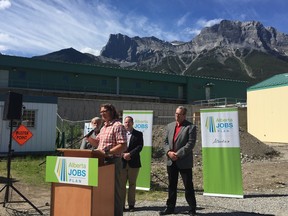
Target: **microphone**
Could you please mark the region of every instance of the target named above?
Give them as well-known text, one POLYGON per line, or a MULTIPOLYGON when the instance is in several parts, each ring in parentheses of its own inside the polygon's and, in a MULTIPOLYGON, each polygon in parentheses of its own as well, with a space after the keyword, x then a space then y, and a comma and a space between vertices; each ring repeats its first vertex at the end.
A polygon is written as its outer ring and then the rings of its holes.
POLYGON ((95 129, 91 130, 90 132, 83 137, 86 137, 87 138, 91 136, 95 131, 95 129))
POLYGON ((97 135, 100 131, 100 130, 96 128, 93 129, 83 137, 87 138, 90 137, 93 133, 94 131, 97 135))

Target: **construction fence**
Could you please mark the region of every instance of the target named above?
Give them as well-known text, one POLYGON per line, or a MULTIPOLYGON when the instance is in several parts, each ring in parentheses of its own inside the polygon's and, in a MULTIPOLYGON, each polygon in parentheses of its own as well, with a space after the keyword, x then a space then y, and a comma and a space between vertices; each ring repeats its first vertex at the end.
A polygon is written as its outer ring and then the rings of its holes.
MULTIPOLYGON (((59 148, 75 148, 75 149, 79 148, 83 138, 84 138, 84 127, 85 123, 89 123, 91 120, 87 120, 73 121, 61 118, 61 116, 57 114, 57 132, 56 147, 59 148)), ((171 122, 176 120, 174 116, 154 116, 153 119, 153 125, 166 125, 171 122)), ((188 116, 187 119, 197 125, 201 124, 200 123, 200 118, 199 113, 194 113, 193 116, 188 116)), ((121 117, 120 120, 122 121, 121 117)))

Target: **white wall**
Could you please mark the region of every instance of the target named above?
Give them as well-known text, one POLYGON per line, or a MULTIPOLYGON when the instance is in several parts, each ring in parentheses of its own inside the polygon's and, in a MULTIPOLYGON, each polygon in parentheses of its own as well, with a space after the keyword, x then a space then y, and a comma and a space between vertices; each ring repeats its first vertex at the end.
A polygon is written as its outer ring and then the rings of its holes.
MULTIPOLYGON (((24 145, 20 145, 12 138, 12 149, 16 152, 37 152, 54 151, 55 149, 56 132, 57 108, 57 104, 45 103, 41 103, 23 102, 23 104, 27 110, 35 110, 36 112, 35 128, 27 127, 33 135, 24 145)), ((10 135, 9 120, 3 120, 3 116, 4 102, 0 101, 0 117, 1 115, 0 122, 0 152, 3 153, 8 152, 8 148, 10 135)), ((17 128, 13 128, 13 132, 14 130, 17 128)))

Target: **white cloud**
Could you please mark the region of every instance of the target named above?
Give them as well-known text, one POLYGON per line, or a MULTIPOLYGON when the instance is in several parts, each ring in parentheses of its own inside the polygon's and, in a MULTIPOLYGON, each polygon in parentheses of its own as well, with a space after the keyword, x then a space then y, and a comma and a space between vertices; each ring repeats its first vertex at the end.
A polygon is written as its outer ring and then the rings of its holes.
POLYGON ((247 15, 245 14, 240 14, 239 16, 239 20, 246 20, 247 15))
MULTIPOLYGON (((120 33, 133 37, 135 36, 146 37, 154 36, 160 39, 168 41, 179 40, 190 40, 194 35, 199 33, 199 29, 201 25, 212 23, 212 21, 204 21, 197 23, 197 27, 193 26, 189 30, 185 29, 184 32, 178 29, 166 28, 159 23, 155 23, 152 17, 145 16, 131 10, 127 13, 121 12, 113 3, 109 4, 110 1, 84 1, 86 0, 76 1, 61 0, 33 1, 14 0, 10 2, 6 1, 12 4, 10 8, 0 13, 0 20, 5 20, 5 22, 0 22, 0 33, 2 33, 0 44, 3 50, 26 53, 30 53, 28 55, 41 55, 63 49, 72 47, 77 50, 95 55, 99 55, 101 50, 107 42, 110 34, 120 33)), ((176 27, 184 26, 191 12, 188 12, 177 20, 176 27)), ((0 0, 2 4, 5 0, 0 0)))
POLYGON ((100 50, 96 50, 88 47, 86 47, 82 49, 81 48, 80 52, 85 53, 89 53, 96 56, 100 55, 100 50))
POLYGON ((196 24, 194 26, 190 27, 184 29, 183 34, 187 35, 191 37, 191 39, 199 34, 200 34, 201 30, 205 27, 210 27, 221 22, 224 19, 214 19, 210 20, 200 19, 195 22, 196 24))
POLYGON ((221 22, 223 19, 221 18, 217 19, 207 20, 203 19, 199 19, 197 22, 198 27, 202 28, 205 27, 210 27, 221 22))
POLYGON ((23 51, 31 52, 31 56, 36 51, 42 50, 42 54, 47 54, 45 52, 50 52, 65 48, 72 47, 78 50, 90 50, 92 54, 99 53, 99 49, 104 46, 111 31, 122 29, 116 26, 121 26, 118 21, 119 16, 104 5, 98 4, 94 1, 89 5, 85 1, 75 2, 72 4, 68 4, 67 1, 60 0, 48 1, 20 1, 14 0, 11 8, 4 13, 0 13, 0 18, 2 21, 5 17, 5 22, 0 22, 0 28, 1 36, 0 45, 5 49, 23 51), (92 48, 87 49, 88 46, 92 48))
POLYGON ((0 31, 0 50, 2 53, 9 49, 10 45, 9 47, 10 44, 15 44, 15 45, 17 44, 17 40, 9 35, 10 34, 2 33, 0 31))
POLYGON ((184 31, 185 33, 190 35, 194 36, 198 35, 201 31, 201 29, 193 28, 186 28, 184 31))
POLYGON ((0 52, 4 52, 3 51, 5 52, 7 49, 8 48, 3 45, 0 45, 0 52))
POLYGON ((10 0, 0 0, 0 10, 4 10, 10 7, 11 5, 11 4, 10 0))
POLYGON ((178 18, 177 25, 177 26, 181 26, 185 23, 187 19, 190 14, 191 13, 187 13, 181 17, 180 18, 179 20, 178 18))
POLYGON ((0 41, 6 41, 10 40, 10 38, 8 34, 2 33, 0 31, 0 41))

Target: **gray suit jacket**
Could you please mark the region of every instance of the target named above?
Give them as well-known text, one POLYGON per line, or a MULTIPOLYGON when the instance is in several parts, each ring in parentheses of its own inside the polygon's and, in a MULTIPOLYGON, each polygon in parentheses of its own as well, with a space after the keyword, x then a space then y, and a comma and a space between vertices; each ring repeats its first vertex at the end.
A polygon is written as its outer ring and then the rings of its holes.
MULTIPOLYGON (((175 146, 175 150, 177 153, 179 158, 176 160, 176 164, 178 168, 182 169, 186 169, 194 167, 193 166, 193 153, 192 151, 195 145, 196 141, 196 126, 194 125, 190 122, 186 120, 184 120, 180 131, 176 139, 175 146)), ((167 133, 165 141, 164 149, 166 153, 167 157, 167 166, 171 166, 172 164, 172 160, 168 157, 167 153, 171 150, 173 151, 173 139, 175 130, 176 122, 173 122, 167 125, 167 133)))

